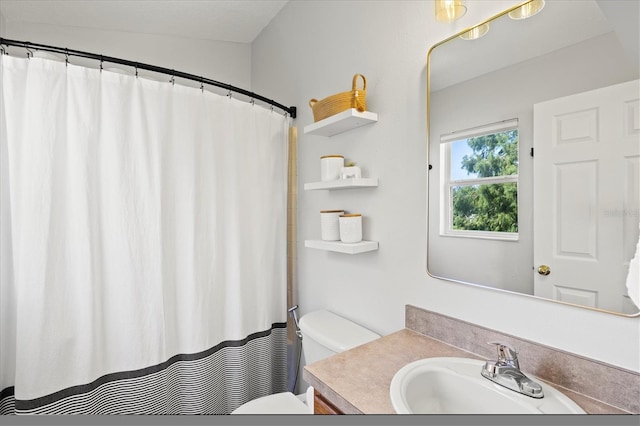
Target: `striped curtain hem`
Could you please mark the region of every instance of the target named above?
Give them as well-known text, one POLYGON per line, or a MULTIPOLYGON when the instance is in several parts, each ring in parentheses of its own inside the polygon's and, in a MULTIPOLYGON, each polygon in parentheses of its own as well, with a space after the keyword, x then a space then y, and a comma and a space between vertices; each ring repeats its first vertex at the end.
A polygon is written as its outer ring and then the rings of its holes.
POLYGON ((0 414, 91 415, 189 415, 228 414, 243 403, 262 396, 286 391, 287 336, 286 323, 273 323, 270 329, 251 334, 243 340, 225 341, 207 350, 193 354, 179 354, 160 364, 137 370, 107 374, 88 384, 70 387, 46 396, 29 400, 16 400, 14 387, 5 388, 0 394, 0 414))

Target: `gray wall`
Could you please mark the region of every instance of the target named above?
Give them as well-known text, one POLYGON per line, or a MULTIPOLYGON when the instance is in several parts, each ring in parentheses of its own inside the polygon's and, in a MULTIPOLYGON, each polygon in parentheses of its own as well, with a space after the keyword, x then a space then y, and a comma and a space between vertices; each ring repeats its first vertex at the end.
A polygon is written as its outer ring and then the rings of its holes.
POLYGON ((275 95, 285 103, 298 105, 299 151, 298 273, 299 301, 302 313, 324 308, 345 316, 381 334, 387 334, 404 327, 404 304, 411 304, 548 345, 631 369, 640 372, 639 318, 631 319, 535 299, 530 297, 445 282, 429 277, 426 272, 427 191, 426 96, 426 55, 431 45, 494 15, 516 1, 474 1, 463 18, 451 24, 435 23, 432 1, 295 1, 288 3, 253 44, 252 77, 254 90, 275 95), (307 100, 349 90, 353 73, 363 73, 368 79, 367 95, 368 109, 380 115, 377 123, 329 138, 304 134, 303 128, 314 122, 307 100), (364 238, 381 242, 379 251, 353 255, 327 252, 304 247, 304 239, 319 239, 319 210, 339 208, 362 213, 365 219, 364 238), (303 191, 303 183, 319 181, 320 155, 341 154, 362 166, 364 175, 379 178, 379 187, 373 189, 330 191, 303 191))
MULTIPOLYGON (((251 81, 251 45, 242 43, 218 42, 197 39, 133 33, 86 28, 8 21, 2 27, 6 33, 6 38, 73 49, 120 58, 181 71, 210 78, 244 88, 250 89, 251 81)), ((71 63, 81 64, 82 59, 70 59, 71 63)), ((168 79, 168 76, 156 75, 157 79, 168 79)), ((105 68, 116 65, 104 64, 105 68)), ((177 79, 177 83, 184 83, 177 79)))
POLYGON ((6 20, 3 14, 1 12, 0 15, 0 36, 2 37, 6 37, 6 20))

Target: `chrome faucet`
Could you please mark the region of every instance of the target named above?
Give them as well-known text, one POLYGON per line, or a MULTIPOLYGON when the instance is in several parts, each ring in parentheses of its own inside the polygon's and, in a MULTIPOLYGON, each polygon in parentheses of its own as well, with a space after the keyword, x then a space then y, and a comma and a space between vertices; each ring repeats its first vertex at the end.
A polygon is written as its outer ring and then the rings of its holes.
POLYGON ((496 346, 498 353, 498 359, 495 361, 487 361, 480 372, 482 376, 500 385, 512 390, 534 398, 543 398, 544 394, 540 384, 532 380, 522 373, 520 369, 516 350, 511 346, 505 343, 497 342, 488 342, 496 346))

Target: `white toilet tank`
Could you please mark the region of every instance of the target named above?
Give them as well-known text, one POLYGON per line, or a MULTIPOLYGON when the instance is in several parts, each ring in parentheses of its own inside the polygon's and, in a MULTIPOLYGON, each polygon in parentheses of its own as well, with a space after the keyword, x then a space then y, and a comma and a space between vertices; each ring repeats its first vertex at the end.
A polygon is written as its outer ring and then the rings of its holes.
MULTIPOLYGON (((379 338, 377 334, 344 318, 325 310, 321 310, 306 314, 299 320, 299 326, 303 336, 302 344, 306 365, 379 338)), ((270 395, 255 399, 246 403, 234 410, 231 414, 314 414, 313 388, 310 387, 311 392, 307 391, 308 398, 306 404, 302 399, 289 392, 270 395)))
POLYGON ((303 336, 302 345, 306 364, 310 364, 328 357, 374 340, 381 336, 344 318, 326 310, 319 310, 303 315, 300 320, 299 326, 303 336))

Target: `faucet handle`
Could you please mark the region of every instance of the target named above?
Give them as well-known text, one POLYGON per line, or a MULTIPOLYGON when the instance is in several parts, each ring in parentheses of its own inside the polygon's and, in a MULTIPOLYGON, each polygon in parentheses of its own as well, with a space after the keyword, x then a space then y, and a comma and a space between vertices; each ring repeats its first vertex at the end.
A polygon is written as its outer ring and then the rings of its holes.
POLYGON ((519 364, 516 349, 512 346, 506 343, 494 341, 495 342, 488 342, 488 344, 495 345, 498 352, 498 362, 504 364, 513 366, 519 370, 519 364))

